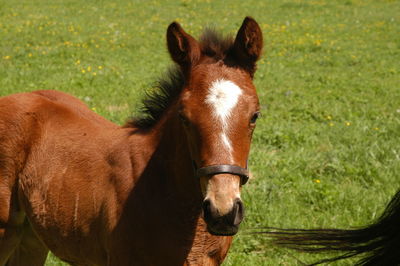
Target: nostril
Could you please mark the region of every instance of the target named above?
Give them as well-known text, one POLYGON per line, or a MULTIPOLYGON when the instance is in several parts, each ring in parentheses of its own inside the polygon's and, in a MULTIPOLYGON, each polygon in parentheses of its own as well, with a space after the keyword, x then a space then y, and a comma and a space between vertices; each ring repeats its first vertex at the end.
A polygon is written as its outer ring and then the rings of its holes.
POLYGON ((234 214, 233 225, 238 226, 241 222, 243 220, 244 214, 244 206, 241 200, 239 199, 237 199, 234 204, 233 212, 234 214))
POLYGON ((206 221, 210 219, 211 217, 211 204, 210 200, 207 199, 203 201, 203 214, 204 218, 206 221))

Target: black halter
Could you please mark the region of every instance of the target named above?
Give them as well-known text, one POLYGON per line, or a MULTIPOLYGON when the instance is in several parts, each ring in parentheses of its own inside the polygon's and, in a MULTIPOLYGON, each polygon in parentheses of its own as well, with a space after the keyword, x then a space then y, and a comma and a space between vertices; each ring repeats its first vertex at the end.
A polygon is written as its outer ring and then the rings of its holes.
POLYGON ((225 165, 213 165, 204 167, 197 169, 197 167, 195 167, 195 174, 197 178, 199 178, 203 176, 209 176, 213 175, 226 173, 240 176, 241 180, 241 185, 242 185, 246 184, 249 178, 249 171, 245 168, 235 165, 227 165, 223 164, 225 165))

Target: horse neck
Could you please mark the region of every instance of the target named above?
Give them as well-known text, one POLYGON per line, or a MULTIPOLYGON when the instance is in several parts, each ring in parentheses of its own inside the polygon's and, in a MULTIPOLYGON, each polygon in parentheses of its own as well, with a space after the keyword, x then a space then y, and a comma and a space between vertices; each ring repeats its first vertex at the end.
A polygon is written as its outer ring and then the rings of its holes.
POLYGON ((160 140, 159 150, 157 151, 161 161, 160 162, 168 174, 168 181, 171 181, 171 185, 175 188, 178 194, 183 197, 194 198, 195 195, 201 197, 199 180, 195 178, 193 163, 188 145, 187 137, 182 126, 181 122, 177 117, 179 116, 171 114, 170 118, 166 118, 163 129, 163 135, 160 140))
POLYGON ((174 194, 175 199, 182 200, 188 204, 191 202, 198 205, 201 198, 200 185, 198 180, 194 177, 194 170, 190 153, 183 128, 180 121, 175 114, 176 108, 172 105, 160 120, 144 137, 148 140, 144 143, 150 143, 146 148, 150 148, 150 152, 147 152, 147 165, 139 179, 146 179, 139 182, 148 182, 160 189, 169 194, 174 194))

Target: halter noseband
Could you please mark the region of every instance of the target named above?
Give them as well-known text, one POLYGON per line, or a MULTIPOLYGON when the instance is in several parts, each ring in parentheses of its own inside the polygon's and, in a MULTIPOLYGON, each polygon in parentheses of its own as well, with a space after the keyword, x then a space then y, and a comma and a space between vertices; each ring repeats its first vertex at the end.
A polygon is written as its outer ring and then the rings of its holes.
POLYGON ((241 185, 242 185, 246 184, 249 178, 249 171, 246 169, 236 165, 210 165, 212 166, 208 166, 197 169, 195 172, 196 177, 199 178, 203 176, 209 176, 213 175, 226 173, 240 176, 241 180, 241 185))

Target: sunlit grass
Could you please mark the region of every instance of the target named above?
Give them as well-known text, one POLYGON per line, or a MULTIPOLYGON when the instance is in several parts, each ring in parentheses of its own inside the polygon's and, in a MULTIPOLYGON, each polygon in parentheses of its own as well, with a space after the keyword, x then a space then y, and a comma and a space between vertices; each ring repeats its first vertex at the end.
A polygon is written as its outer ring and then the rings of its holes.
MULTIPOLYGON (((244 189, 243 196, 247 209, 247 216, 240 235, 236 239, 224 265, 299 265, 297 260, 309 262, 316 258, 271 247, 262 235, 247 235, 242 233, 249 229, 266 226, 287 227, 347 227, 363 225, 378 216, 387 202, 399 187, 400 159, 400 7, 399 1, 363 1, 359 0, 341 1, 316 0, 308 1, 201 1, 118 1, 8 1, 0 5, 0 95, 40 89, 56 89, 68 92, 82 99, 96 112, 121 125, 138 106, 138 100, 170 63, 165 46, 165 29, 175 19, 190 33, 197 37, 204 25, 213 25, 227 33, 235 33, 246 14, 255 17, 264 31, 265 49, 255 80, 261 100, 263 117, 258 123, 253 142, 250 164, 254 177, 244 189)), ((46 265, 57 265, 57 259, 51 257, 46 265)), ((349 265, 348 261, 338 265, 349 265)))

